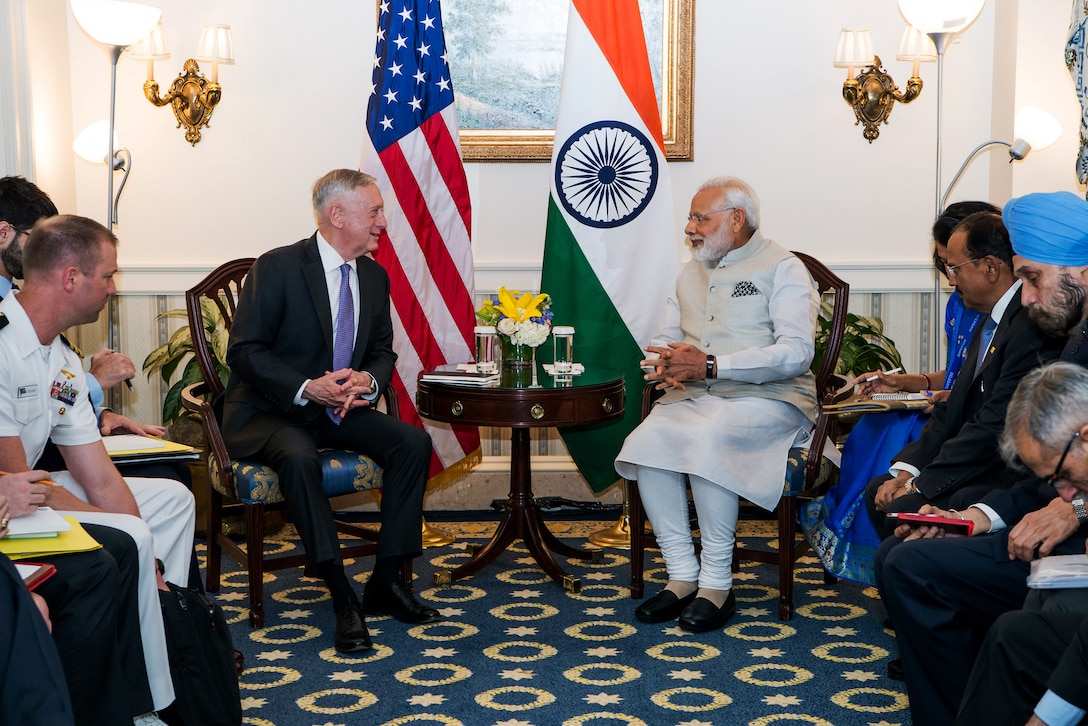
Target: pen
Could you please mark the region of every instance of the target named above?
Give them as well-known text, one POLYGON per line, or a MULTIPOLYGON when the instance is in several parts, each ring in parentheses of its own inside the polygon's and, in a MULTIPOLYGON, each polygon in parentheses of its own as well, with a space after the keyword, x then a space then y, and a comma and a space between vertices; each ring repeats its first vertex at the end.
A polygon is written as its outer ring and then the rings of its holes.
POLYGON ((127 388, 131 391, 133 390, 133 386, 130 379, 124 379, 124 382, 127 388))
MULTIPOLYGON (((883 375, 888 375, 900 372, 902 371, 902 367, 898 367, 888 371, 884 372, 883 371, 883 375)), ((867 383, 872 382, 878 380, 879 376, 878 375, 874 375, 864 379, 863 383, 867 383)))

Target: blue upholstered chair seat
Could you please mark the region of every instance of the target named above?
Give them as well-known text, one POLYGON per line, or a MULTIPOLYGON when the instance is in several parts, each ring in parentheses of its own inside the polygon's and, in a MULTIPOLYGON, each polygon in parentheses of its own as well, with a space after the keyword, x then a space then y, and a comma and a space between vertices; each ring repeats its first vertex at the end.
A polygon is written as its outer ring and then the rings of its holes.
MULTIPOLYGON (((325 494, 330 497, 377 489, 382 487, 382 470, 373 460, 363 455, 337 450, 322 450, 320 454, 322 462, 322 483, 325 494)), ((220 464, 216 457, 210 455, 208 463, 211 482, 225 495, 236 498, 244 504, 273 504, 284 502, 277 475, 271 468, 255 460, 233 461, 233 473, 237 491, 223 491, 219 483, 223 480, 220 464)))
POLYGON ((821 458, 819 472, 813 485, 806 488, 805 473, 805 466, 809 451, 808 447, 795 447, 790 449, 787 462, 783 492, 783 496, 788 497, 798 496, 809 490, 818 490, 827 482, 836 471, 836 465, 825 456, 821 458))

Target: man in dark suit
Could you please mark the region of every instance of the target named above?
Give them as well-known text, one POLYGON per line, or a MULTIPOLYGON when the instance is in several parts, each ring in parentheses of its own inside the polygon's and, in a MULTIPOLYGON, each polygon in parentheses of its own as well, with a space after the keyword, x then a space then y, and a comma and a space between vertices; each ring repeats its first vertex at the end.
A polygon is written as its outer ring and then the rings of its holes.
POLYGON ((386 224, 381 194, 372 177, 352 170, 334 170, 316 182, 312 196, 318 231, 309 239, 265 253, 255 263, 242 289, 225 360, 231 368, 224 409, 224 439, 233 458, 258 458, 276 470, 287 505, 310 562, 329 589, 336 614, 336 649, 346 653, 371 648, 363 613, 386 613, 409 624, 439 620, 438 611, 420 604, 398 576, 404 564, 421 552, 422 504, 432 444, 428 434, 370 407, 391 378, 395 362, 387 273, 370 257, 386 224), (318 447, 346 449, 371 456, 383 469, 381 524, 375 568, 365 588, 362 608, 346 575, 340 553, 331 507, 322 489, 318 447))
POLYGON ((1011 487, 1015 479, 1007 474, 998 454, 998 442, 1008 401, 1021 378, 1033 368, 1058 356, 1063 341, 1046 335, 1031 318, 1019 298, 1020 284, 1013 274, 1012 251, 1007 230, 997 213, 979 212, 958 223, 948 242, 948 280, 960 292, 966 307, 989 314, 976 328, 964 366, 946 401, 937 404, 920 437, 903 448, 896 457, 889 474, 873 480, 866 491, 866 505, 874 526, 887 537, 894 527, 885 527, 885 512, 916 512, 924 503, 946 508, 959 508, 973 502, 991 489, 1011 487))
MULTIPOLYGON (((1027 595, 1026 579, 1032 559, 1053 554, 1084 554, 1088 527, 1088 510, 1058 496, 1049 482, 1032 475, 1008 489, 993 491, 960 512, 924 505, 919 511, 969 519, 975 524, 972 537, 946 537, 942 528, 900 526, 879 548, 876 560, 877 583, 896 633, 914 722, 920 724, 952 723, 962 698, 967 679, 987 630, 1001 614, 1021 608, 1027 595)), ((1059 360, 1088 366, 1088 203, 1069 192, 1032 194, 1012 200, 1004 207, 1003 216, 1014 251, 1014 270, 1022 282, 1021 301, 1045 330, 1070 334, 1059 360)))
MULTIPOLYGON (((956 723, 966 726, 977 724, 1020 726, 1026 723, 1054 726, 1079 723, 1088 708, 1088 605, 1088 590, 1078 589, 1065 592, 1078 600, 1079 612, 1063 610, 1019 610, 1002 614, 988 632, 972 671, 956 723)), ((1002 440, 1002 450, 1007 458, 1017 460, 1057 488, 1061 500, 1068 503, 1088 492, 1088 370, 1074 364, 1058 363, 1037 370, 1025 377, 1009 405, 1008 421, 1002 440)))

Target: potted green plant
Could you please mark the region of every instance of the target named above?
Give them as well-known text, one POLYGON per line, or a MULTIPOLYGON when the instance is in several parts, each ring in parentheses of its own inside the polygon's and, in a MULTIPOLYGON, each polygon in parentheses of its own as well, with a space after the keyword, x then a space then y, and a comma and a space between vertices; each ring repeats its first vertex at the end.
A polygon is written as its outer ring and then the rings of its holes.
MULTIPOLYGON (((884 335, 884 324, 879 318, 847 313, 844 338, 835 372, 842 375, 854 375, 865 372, 879 370, 888 370, 903 366, 901 357, 893 340, 884 335)), ((824 302, 821 307, 816 338, 816 355, 810 368, 814 371, 818 370, 828 341, 832 309, 830 303, 824 302)))
MULTIPOLYGON (((154 350, 146 357, 142 367, 149 379, 157 372, 167 385, 184 362, 181 377, 168 388, 163 406, 163 425, 169 425, 182 419, 191 417, 182 406, 181 392, 185 387, 204 380, 195 356, 190 328, 187 324, 176 330, 167 342, 154 350)), ((202 316, 216 370, 224 384, 229 376, 229 367, 224 363, 229 336, 219 309, 210 300, 201 299, 202 316)), ((157 319, 178 319, 189 320, 185 309, 176 309, 161 313, 157 319)))

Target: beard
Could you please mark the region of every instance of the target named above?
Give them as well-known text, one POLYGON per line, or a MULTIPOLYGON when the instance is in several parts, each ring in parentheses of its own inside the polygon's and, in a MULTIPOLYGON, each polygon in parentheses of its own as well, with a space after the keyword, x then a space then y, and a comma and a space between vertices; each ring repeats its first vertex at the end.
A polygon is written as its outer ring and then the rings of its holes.
POLYGON ((14 241, 0 252, 0 260, 9 274, 14 278, 22 279, 24 274, 23 263, 23 246, 14 241))
POLYGON ((702 237, 703 246, 696 248, 693 247, 692 252, 694 259, 704 262, 718 262, 728 253, 731 248, 723 241, 723 235, 718 234, 713 237, 702 237))
POLYGON ((1054 336, 1068 336, 1084 317, 1085 304, 1088 299, 1088 291, 1074 281, 1071 275, 1065 272, 1059 280, 1056 293, 1045 309, 1036 304, 1029 307, 1029 314, 1043 331, 1054 336))

